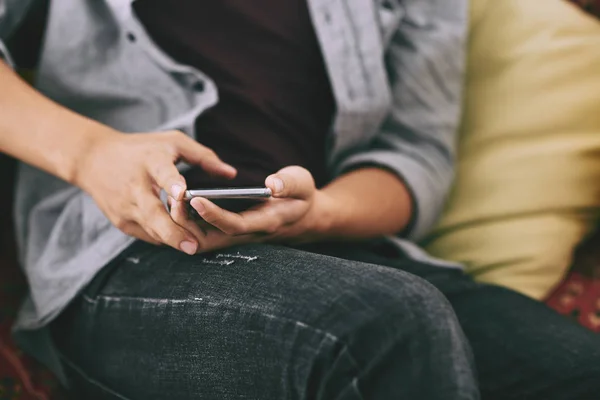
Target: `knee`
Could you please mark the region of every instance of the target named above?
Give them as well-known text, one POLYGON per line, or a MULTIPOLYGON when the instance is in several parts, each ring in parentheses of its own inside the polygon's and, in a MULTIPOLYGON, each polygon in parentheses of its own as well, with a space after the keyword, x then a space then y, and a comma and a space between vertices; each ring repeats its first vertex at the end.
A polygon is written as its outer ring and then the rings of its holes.
POLYGON ((408 274, 391 270, 373 279, 364 279, 345 288, 347 292, 338 298, 338 310, 348 310, 333 329, 336 333, 336 346, 330 347, 329 359, 336 360, 330 367, 333 375, 341 359, 357 368, 356 374, 379 387, 389 388, 390 393, 401 394, 408 398, 476 398, 477 388, 474 382, 474 366, 471 351, 452 308, 444 296, 433 286, 421 279, 408 274), (369 371, 383 371, 394 371, 389 374, 369 375, 369 371), (433 386, 429 382, 437 382, 433 386))
POLYGON ((397 270, 373 267, 373 269, 354 274, 351 268, 336 286, 337 295, 329 298, 327 307, 315 309, 312 320, 306 323, 327 332, 352 347, 372 348, 377 346, 381 349, 397 346, 404 346, 406 351, 416 354, 423 353, 430 354, 434 351, 451 355, 460 353, 463 360, 470 364, 470 349, 453 309, 443 294, 432 285, 419 277, 397 270))
POLYGON ((348 317, 358 325, 377 325, 380 329, 396 336, 400 333, 422 335, 428 332, 451 331, 459 327, 458 321, 450 304, 443 294, 432 285, 419 277, 396 270, 391 270, 379 275, 375 279, 371 278, 364 279, 347 289, 346 295, 339 298, 340 305, 353 311, 348 317))

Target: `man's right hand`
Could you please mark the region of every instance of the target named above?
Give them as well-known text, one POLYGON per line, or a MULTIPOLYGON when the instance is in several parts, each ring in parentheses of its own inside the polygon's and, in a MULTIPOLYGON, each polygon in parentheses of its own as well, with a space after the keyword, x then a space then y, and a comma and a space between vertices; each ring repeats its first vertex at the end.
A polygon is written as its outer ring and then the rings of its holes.
POLYGON ((174 222, 160 200, 160 189, 164 189, 174 199, 181 200, 186 189, 186 182, 175 166, 177 161, 182 160, 201 167, 209 174, 227 178, 234 178, 237 172, 233 167, 221 161, 213 151, 177 130, 161 133, 125 134, 119 133, 100 135, 90 143, 86 152, 80 155, 77 171, 73 183, 91 195, 99 207, 112 223, 124 233, 142 240, 156 244, 165 244, 190 254, 195 254, 199 243, 192 233, 174 222))
POLYGON ((214 152, 178 131, 160 133, 124 134, 84 116, 77 114, 45 97, 21 79, 0 59, 0 151, 47 172, 79 187, 91 195, 103 212, 113 224, 127 234, 152 243, 169 245, 190 254, 196 253, 198 242, 192 233, 173 222, 159 198, 161 188, 174 198, 180 199, 186 189, 186 183, 175 167, 175 163, 180 159, 201 167, 208 173, 231 179, 236 175, 236 170, 219 159, 214 152))

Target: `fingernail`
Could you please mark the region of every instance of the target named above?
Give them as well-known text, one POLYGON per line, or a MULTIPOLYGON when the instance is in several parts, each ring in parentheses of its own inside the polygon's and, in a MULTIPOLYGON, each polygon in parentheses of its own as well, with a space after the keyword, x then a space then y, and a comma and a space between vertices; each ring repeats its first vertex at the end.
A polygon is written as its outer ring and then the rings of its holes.
POLYGON ((179 196, 183 190, 183 189, 180 185, 176 184, 173 184, 171 188, 171 193, 174 199, 179 199, 179 196))
POLYGON ((196 252, 197 248, 197 244, 193 242, 189 241, 184 241, 180 243, 180 246, 181 250, 190 255, 194 255, 196 252))
POLYGON ((279 178, 273 177, 270 178, 271 182, 271 183, 274 188, 275 193, 279 193, 283 190, 284 186, 284 182, 279 178))

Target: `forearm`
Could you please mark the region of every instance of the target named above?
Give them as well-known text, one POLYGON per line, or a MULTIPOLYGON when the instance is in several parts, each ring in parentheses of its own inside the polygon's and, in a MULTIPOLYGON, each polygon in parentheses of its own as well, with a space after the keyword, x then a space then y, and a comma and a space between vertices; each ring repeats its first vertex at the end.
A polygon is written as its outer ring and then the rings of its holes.
POLYGON ((78 161, 93 141, 103 135, 117 134, 112 129, 77 114, 51 101, 33 89, 16 75, 4 62, 0 60, 0 138, 0 151, 46 171, 68 182, 73 182, 76 175, 78 161))
POLYGON ((321 190, 324 205, 322 214, 318 217, 322 223, 322 232, 324 236, 335 238, 351 238, 360 239, 398 233, 405 229, 411 218, 413 208, 410 194, 404 183, 395 173, 379 168, 370 167, 355 170, 339 177, 321 190))

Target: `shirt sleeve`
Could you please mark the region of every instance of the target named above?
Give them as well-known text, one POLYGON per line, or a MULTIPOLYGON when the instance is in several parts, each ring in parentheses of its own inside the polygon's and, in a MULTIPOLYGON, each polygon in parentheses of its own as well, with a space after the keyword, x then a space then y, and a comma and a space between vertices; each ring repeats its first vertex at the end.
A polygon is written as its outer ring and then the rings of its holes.
POLYGON ((13 60, 6 44, 8 39, 20 23, 31 6, 36 0, 0 0, 0 59, 7 63, 11 67, 15 67, 13 60))
POLYGON ((439 217, 452 182, 457 134, 461 116, 468 30, 468 0, 407 0, 402 3, 403 15, 398 29, 389 39, 386 56, 389 79, 391 83, 393 104, 391 111, 369 147, 348 156, 336 168, 338 173, 365 165, 376 165, 393 171, 405 182, 414 200, 414 216, 406 235, 414 240, 421 238, 431 229, 439 217))

